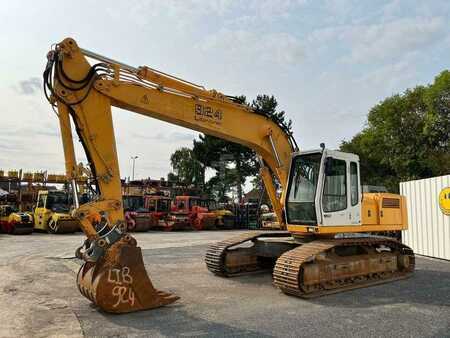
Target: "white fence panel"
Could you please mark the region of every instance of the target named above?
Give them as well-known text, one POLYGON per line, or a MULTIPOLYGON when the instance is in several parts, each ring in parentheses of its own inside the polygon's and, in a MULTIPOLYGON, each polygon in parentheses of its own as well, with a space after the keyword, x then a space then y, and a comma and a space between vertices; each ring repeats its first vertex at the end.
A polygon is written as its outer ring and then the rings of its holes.
POLYGON ((446 215, 441 208, 439 201, 439 195, 443 189, 450 187, 450 175, 437 177, 400 183, 400 193, 406 197, 407 201, 408 217, 409 227, 407 231, 403 231, 402 236, 404 243, 412 248, 418 254, 438 258, 450 260, 450 215, 446 215))

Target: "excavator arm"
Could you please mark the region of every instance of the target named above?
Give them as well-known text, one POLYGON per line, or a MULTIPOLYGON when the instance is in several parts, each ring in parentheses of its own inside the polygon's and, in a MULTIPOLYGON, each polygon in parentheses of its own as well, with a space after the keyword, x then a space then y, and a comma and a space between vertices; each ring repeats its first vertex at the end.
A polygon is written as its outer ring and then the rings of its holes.
POLYGON ((111 312, 127 312, 157 307, 173 302, 177 297, 154 289, 145 271, 140 250, 136 245, 136 241, 126 232, 122 203, 120 176, 111 111, 112 106, 124 109, 244 145, 254 150, 260 160, 260 173, 280 224, 284 224, 281 201, 285 198, 278 198, 272 174, 276 177, 282 187, 286 187, 291 156, 297 147, 287 127, 264 115, 255 113, 252 109, 214 90, 207 90, 203 87, 147 67, 135 68, 80 48, 73 39, 67 38, 49 52, 47 66, 44 72, 44 85, 49 102, 57 109, 63 143, 67 176, 73 183, 73 191, 76 192, 76 180, 79 174, 73 144, 72 123, 85 150, 98 191, 98 199, 80 206, 75 195, 75 215, 80 221, 83 230, 87 237, 85 244, 77 250, 77 255, 86 262, 78 275, 78 285, 81 292, 104 310, 111 312), (88 58, 100 61, 93 65, 88 62, 88 58))

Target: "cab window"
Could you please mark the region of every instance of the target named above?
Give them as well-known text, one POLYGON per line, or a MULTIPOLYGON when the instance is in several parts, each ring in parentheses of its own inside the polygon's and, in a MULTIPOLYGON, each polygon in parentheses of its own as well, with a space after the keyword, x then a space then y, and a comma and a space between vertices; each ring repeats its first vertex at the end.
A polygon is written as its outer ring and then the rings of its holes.
POLYGON ((191 208, 195 206, 198 206, 199 204, 199 203, 198 199, 189 199, 189 208, 191 208))
POLYGON ((346 183, 347 185, 346 172, 346 161, 344 160, 335 159, 330 157, 331 158, 327 158, 324 187, 323 194, 323 198, 322 203, 324 212, 333 212, 343 210, 347 208, 347 190, 346 183))
POLYGON ((11 213, 15 212, 15 209, 13 207, 9 206, 7 206, 5 210, 5 216, 9 216, 11 213))
POLYGON ((359 193, 358 188, 359 190, 358 183, 358 168, 357 163, 351 161, 350 166, 350 185, 351 201, 351 205, 354 206, 358 204, 358 197, 359 193))
POLYGON ((158 200, 157 205, 157 211, 167 212, 170 211, 170 201, 167 199, 160 199, 162 200, 158 200))
POLYGON ((47 195, 45 194, 40 194, 37 203, 37 208, 44 208, 46 203, 46 199, 47 195))
POLYGON ((147 205, 148 210, 152 212, 156 211, 156 200, 151 199, 149 200, 148 201, 148 207, 147 205))
POLYGON ((287 194, 288 195, 286 213, 288 223, 293 224, 317 224, 317 221, 315 207, 315 198, 322 156, 321 152, 296 156, 293 161, 287 194))

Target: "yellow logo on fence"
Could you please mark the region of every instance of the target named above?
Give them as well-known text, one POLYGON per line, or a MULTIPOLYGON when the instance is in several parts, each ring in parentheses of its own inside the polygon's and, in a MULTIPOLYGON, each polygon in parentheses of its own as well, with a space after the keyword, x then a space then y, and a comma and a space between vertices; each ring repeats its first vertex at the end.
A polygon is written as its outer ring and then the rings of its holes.
POLYGON ((450 216, 450 187, 446 187, 448 188, 444 188, 440 193, 439 197, 439 201, 440 207, 443 213, 450 216))

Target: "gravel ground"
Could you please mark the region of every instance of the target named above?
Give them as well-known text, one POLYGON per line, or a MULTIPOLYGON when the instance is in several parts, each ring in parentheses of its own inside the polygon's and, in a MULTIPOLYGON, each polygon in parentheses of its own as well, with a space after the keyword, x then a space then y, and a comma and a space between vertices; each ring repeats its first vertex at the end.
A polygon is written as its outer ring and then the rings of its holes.
POLYGON ((155 286, 159 289, 172 292, 180 296, 180 300, 169 306, 155 310, 123 315, 113 315, 100 312, 80 295, 75 285, 75 275, 80 262, 73 258, 74 250, 83 240, 82 234, 64 235, 34 234, 30 236, 16 236, 0 235, 0 246, 2 250, 0 257, 0 288, 0 337, 25 336, 45 337, 49 336, 86 337, 100 336, 191 337, 236 337, 240 336, 259 337, 287 337, 310 336, 331 337, 342 336, 371 337, 383 336, 400 337, 450 337, 450 262, 418 257, 414 276, 406 280, 337 294, 311 300, 305 300, 284 295, 271 285, 271 275, 264 273, 225 279, 210 274, 202 261, 207 244, 234 235, 237 231, 142 233, 134 235, 143 250, 145 264, 155 286))

